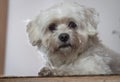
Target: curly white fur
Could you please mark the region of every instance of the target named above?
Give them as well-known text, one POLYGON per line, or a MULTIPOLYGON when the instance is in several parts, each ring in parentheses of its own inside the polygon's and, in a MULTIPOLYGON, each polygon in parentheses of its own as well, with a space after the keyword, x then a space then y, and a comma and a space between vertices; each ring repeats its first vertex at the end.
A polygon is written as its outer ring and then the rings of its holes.
POLYGON ((45 53, 46 61, 47 59, 46 67, 45 67, 40 71, 39 75, 43 76, 56 75, 83 75, 88 74, 86 75, 93 74, 106 74, 119 73, 120 71, 120 70, 116 68, 120 66, 120 64, 115 65, 114 61, 119 57, 116 57, 117 54, 102 45, 98 39, 96 28, 97 30, 98 18, 99 14, 92 8, 87 8, 76 3, 62 3, 46 10, 41 12, 38 16, 31 20, 27 26, 27 31, 29 35, 30 41, 31 42, 33 46, 37 46, 39 50, 45 53), (64 33, 68 34, 70 38, 69 38, 67 42, 62 42, 58 37, 63 33, 64 33), (71 21, 75 23, 76 24, 76 28, 71 28, 68 26, 71 21), (49 28, 51 24, 57 25, 50 28, 49 28), (66 45, 66 44, 69 46, 64 47, 62 47, 66 45), (52 31, 49 29, 53 29, 52 31), (111 66, 113 65, 114 67, 111 66))

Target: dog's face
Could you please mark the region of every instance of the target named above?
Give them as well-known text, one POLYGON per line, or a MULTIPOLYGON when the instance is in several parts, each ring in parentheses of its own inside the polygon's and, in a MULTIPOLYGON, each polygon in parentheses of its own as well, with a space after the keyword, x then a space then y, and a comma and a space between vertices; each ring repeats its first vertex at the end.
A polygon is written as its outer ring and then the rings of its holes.
POLYGON ((75 4, 60 4, 45 11, 41 12, 42 13, 35 18, 36 19, 31 20, 27 26, 28 27, 27 29, 31 43, 35 46, 41 47, 45 49, 50 53, 57 54, 67 54, 76 53, 81 53, 86 47, 88 42, 89 36, 93 36, 96 34, 96 30, 97 24, 96 17, 99 15, 93 10, 95 9, 86 8, 77 4, 73 3, 75 4))

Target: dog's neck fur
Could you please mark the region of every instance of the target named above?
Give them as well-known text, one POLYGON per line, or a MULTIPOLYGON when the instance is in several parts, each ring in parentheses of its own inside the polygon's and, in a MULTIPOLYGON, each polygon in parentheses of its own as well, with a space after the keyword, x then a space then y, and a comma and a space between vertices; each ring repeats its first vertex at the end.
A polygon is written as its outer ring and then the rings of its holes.
POLYGON ((48 61, 49 59, 48 63, 51 63, 53 67, 59 67, 65 64, 66 65, 70 65, 68 64, 74 63, 75 60, 77 60, 78 56, 84 55, 84 52, 85 51, 87 51, 92 48, 95 48, 96 45, 101 45, 101 44, 97 36, 97 35, 90 37, 89 35, 88 44, 84 50, 84 51, 80 52, 82 53, 78 52, 65 55, 61 54, 49 54, 48 57, 48 61))
POLYGON ((97 45, 101 44, 99 39, 98 39, 97 35, 93 35, 95 36, 89 36, 87 48, 85 49, 88 49, 97 45))

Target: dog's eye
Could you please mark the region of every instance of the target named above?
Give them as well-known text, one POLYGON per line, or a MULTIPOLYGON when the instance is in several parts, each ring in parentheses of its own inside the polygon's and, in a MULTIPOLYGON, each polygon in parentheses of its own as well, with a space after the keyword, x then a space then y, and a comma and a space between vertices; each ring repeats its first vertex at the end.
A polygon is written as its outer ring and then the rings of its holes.
POLYGON ((68 27, 72 28, 76 28, 77 26, 75 22, 71 21, 70 21, 68 25, 68 27))
POLYGON ((49 28, 50 31, 52 31, 56 30, 57 25, 55 23, 51 23, 53 24, 50 24, 48 28, 49 28))

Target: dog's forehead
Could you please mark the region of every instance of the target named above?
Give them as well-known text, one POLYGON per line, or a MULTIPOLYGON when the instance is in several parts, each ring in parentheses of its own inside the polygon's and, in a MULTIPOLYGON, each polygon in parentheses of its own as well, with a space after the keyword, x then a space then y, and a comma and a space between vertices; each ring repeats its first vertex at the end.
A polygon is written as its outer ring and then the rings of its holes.
POLYGON ((77 14, 80 10, 82 13, 83 7, 82 6, 74 4, 60 4, 55 6, 54 6, 48 9, 43 12, 43 15, 55 17, 55 16, 59 18, 65 17, 68 16, 66 17, 77 14))

